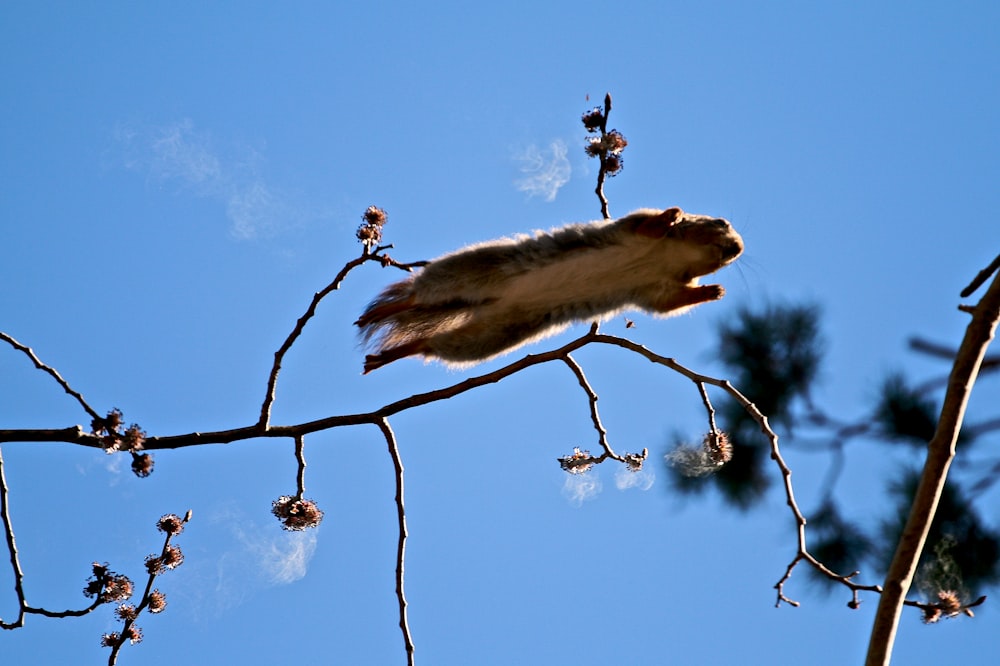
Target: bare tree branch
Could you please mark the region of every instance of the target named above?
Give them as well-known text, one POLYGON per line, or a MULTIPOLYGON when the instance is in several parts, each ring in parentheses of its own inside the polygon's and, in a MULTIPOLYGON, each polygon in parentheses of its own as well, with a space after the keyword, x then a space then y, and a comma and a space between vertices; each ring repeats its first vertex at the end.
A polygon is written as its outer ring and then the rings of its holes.
POLYGON ((16 349, 26 354, 32 361, 37 368, 52 376, 63 389, 67 393, 76 399, 77 401, 90 416, 95 419, 99 419, 100 415, 85 401, 81 394, 70 387, 69 385, 56 370, 41 362, 39 358, 35 355, 32 349, 20 343, 12 337, 0 330, 0 339, 8 343, 16 349))
POLYGON ((1000 269, 1000 255, 998 255, 989 266, 978 273, 966 288, 965 287, 959 295, 963 298, 967 298, 973 293, 995 272, 1000 269))
POLYGON ((13 527, 10 516, 8 498, 8 488, 5 475, 2 452, 0 450, 0 519, 3 523, 11 567, 13 572, 15 592, 17 596, 20 610, 17 620, 11 623, 6 623, 0 620, 0 628, 7 629, 13 629, 23 626, 26 605, 23 584, 23 572, 20 565, 18 552, 13 527))
POLYGON ((192 511, 188 510, 182 519, 170 514, 160 519, 158 527, 166 536, 159 556, 150 556, 146 561, 148 574, 147 582, 138 606, 119 606, 118 615, 124 622, 121 631, 106 635, 104 641, 107 646, 112 647, 108 662, 109 666, 115 665, 122 646, 127 642, 137 643, 142 640, 142 632, 134 625, 138 617, 147 608, 152 612, 160 612, 166 604, 161 594, 152 587, 156 578, 170 569, 174 569, 182 563, 183 557, 176 546, 171 546, 171 539, 181 532, 184 525, 192 518, 192 511))
POLYGON ((274 362, 270 373, 257 427, 265 429, 269 426, 271 408, 275 397, 276 385, 283 358, 303 331, 306 324, 313 317, 320 302, 331 292, 339 289, 342 282, 353 269, 369 261, 380 261, 383 266, 392 265, 407 270, 411 270, 411 266, 421 264, 399 264, 386 255, 380 254, 383 250, 390 249, 391 245, 375 247, 372 251, 369 246, 365 244, 362 255, 348 262, 336 276, 330 284, 320 291, 315 293, 311 302, 305 313, 298 319, 295 326, 284 342, 274 355, 274 362))
POLYGON ((307 464, 305 459, 304 450, 304 436, 300 435, 294 438, 295 442, 295 454, 297 462, 297 484, 296 498, 300 500, 304 499, 305 487, 305 472, 307 464))
MULTIPOLYGON (((587 395, 590 408, 591 419, 595 429, 597 431, 599 444, 604 451, 602 457, 609 457, 620 460, 620 457, 614 452, 609 443, 607 437, 607 431, 601 421, 597 406, 598 397, 590 385, 580 365, 573 359, 571 355, 567 354, 563 359, 566 364, 573 372, 581 386, 587 395)), ((596 323, 591 330, 596 331, 596 323)))
MULTIPOLYGON (((600 156, 600 163, 595 193, 600 200, 602 216, 606 219, 611 219, 609 208, 609 203, 603 191, 604 185, 608 171, 605 153, 600 156)), ((608 117, 612 108, 612 99, 610 93, 607 93, 604 101, 604 109, 603 120, 600 127, 602 136, 606 134, 608 117)))
POLYGON ((871 666, 889 664, 903 601, 909 589, 947 478, 947 474, 955 453, 955 447, 969 397, 987 348, 994 336, 1000 315, 1000 275, 994 280, 979 304, 973 310, 973 316, 954 363, 936 432, 928 445, 928 455, 906 525, 899 541, 885 581, 869 644, 866 665, 871 666))
POLYGON ((405 513, 404 500, 404 488, 403 481, 404 469, 395 436, 387 420, 383 418, 376 423, 385 437, 394 466, 396 485, 395 503, 397 507, 398 529, 398 540, 396 564, 396 591, 399 608, 399 625, 402 632, 407 656, 408 666, 414 666, 414 647, 408 623, 407 610, 407 603, 404 591, 404 576, 405 546, 408 535, 405 513))

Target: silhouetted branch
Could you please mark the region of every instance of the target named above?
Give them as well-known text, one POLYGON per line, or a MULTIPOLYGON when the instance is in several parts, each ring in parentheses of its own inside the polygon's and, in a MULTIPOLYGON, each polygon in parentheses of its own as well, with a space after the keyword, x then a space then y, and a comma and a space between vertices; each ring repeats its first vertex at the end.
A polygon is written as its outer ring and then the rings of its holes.
MULTIPOLYGON (((597 406, 598 397, 590 385, 583 370, 575 360, 567 353, 562 359, 575 375, 580 385, 588 397, 591 419, 598 436, 599 444, 604 451, 602 458, 609 457, 616 459, 621 459, 613 450, 607 440, 607 431, 601 421, 597 406)), ((597 324, 593 324, 591 331, 596 331, 597 324)))
POLYGON ((1000 268, 1000 255, 998 255, 991 263, 988 267, 979 272, 973 279, 967 287, 960 292, 961 298, 968 298, 973 293, 994 273, 1000 268))
POLYGON ((384 266, 393 266, 409 271, 413 266, 420 265, 427 262, 417 262, 413 264, 401 264, 385 255, 380 254, 383 250, 392 248, 392 245, 380 246, 372 250, 366 243, 362 255, 348 262, 336 276, 330 284, 320 291, 315 293, 311 302, 305 313, 298 319, 295 326, 279 349, 274 355, 274 361, 269 376, 267 387, 257 426, 266 430, 269 424, 271 408, 275 397, 276 385, 283 358, 303 331, 306 324, 313 317, 320 302, 331 292, 339 289, 342 282, 353 269, 369 261, 379 261, 384 266))
POLYGON ((0 627, 7 629, 23 627, 25 600, 23 585, 23 572, 20 565, 14 532, 10 516, 8 500, 8 488, 5 475, 2 451, 0 451, 0 519, 3 523, 11 567, 13 572, 15 592, 17 596, 20 610, 17 620, 12 623, 6 623, 0 620, 0 627))
POLYGON ((135 644, 142 641, 142 632, 135 624, 138 617, 146 609, 151 613, 159 613, 165 608, 166 603, 164 595, 152 587, 156 578, 169 570, 174 569, 183 562, 183 556, 178 546, 171 546, 171 539, 182 531, 184 526, 192 518, 192 511, 188 510, 183 519, 171 513, 164 516, 158 521, 158 529, 165 533, 165 540, 159 556, 152 555, 146 558, 146 566, 148 574, 146 585, 138 605, 124 604, 118 607, 116 614, 124 623, 120 632, 115 632, 104 635, 103 644, 111 648, 108 664, 114 666, 121 648, 127 641, 135 644))
POLYGON ((404 469, 395 436, 387 420, 383 418, 376 423, 385 437, 393 462, 395 473, 396 489, 395 500, 397 508, 398 530, 398 539, 396 565, 396 591, 399 608, 399 625, 402 632, 409 666, 414 666, 414 647, 408 623, 407 610, 407 603, 404 591, 404 578, 405 546, 408 535, 405 513, 404 500, 404 469))
POLYGON ((295 436, 295 454, 298 468, 297 475, 297 488, 296 497, 300 500, 304 498, 305 488, 305 472, 307 464, 305 459, 304 450, 304 436, 295 436))
POLYGON ((623 135, 616 130, 607 131, 607 122, 612 106, 611 94, 607 93, 604 100, 604 108, 597 107, 583 115, 583 123, 588 132, 600 134, 599 138, 590 138, 585 149, 588 156, 599 158, 600 164, 595 192, 600 202, 603 219, 611 219, 608 201, 603 190, 606 177, 615 175, 621 171, 622 165, 621 151, 627 146, 627 141, 623 135))
POLYGON ((0 330, 0 339, 8 343, 16 349, 26 354, 37 368, 52 376, 63 389, 67 393, 76 399, 77 401, 90 416, 95 419, 101 418, 97 412, 86 402, 80 393, 72 389, 69 385, 56 370, 41 362, 39 358, 35 355, 32 349, 20 343, 12 337, 0 330))

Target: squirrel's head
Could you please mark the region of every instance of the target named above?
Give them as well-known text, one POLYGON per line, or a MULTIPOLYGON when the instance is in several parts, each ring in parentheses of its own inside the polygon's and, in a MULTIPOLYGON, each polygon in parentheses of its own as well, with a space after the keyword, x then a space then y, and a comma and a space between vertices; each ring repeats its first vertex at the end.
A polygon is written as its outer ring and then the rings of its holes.
POLYGON ((689 214, 675 207, 661 211, 647 210, 640 211, 628 217, 633 219, 633 229, 636 234, 658 240, 661 245, 658 251, 670 253, 670 262, 683 268, 684 275, 689 279, 710 274, 733 262, 742 254, 744 248, 743 239, 726 219, 707 216, 689 214))

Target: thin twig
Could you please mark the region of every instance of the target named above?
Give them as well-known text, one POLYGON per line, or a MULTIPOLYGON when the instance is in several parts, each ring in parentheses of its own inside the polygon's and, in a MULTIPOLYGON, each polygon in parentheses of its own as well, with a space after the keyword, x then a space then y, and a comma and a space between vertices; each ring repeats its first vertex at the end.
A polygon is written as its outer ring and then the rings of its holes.
POLYGON ((0 332, 0 340, 5 341, 18 350, 26 354, 38 369, 44 371, 54 378, 59 385, 63 388, 65 392, 74 397, 81 406, 92 418, 96 419, 100 418, 99 414, 85 401, 81 394, 70 387, 68 383, 56 370, 42 362, 35 354, 32 349, 20 343, 12 337, 1 331, 0 332))
POLYGON ((0 519, 2 519, 11 566, 13 571, 15 591, 18 599, 19 613, 17 620, 11 623, 6 623, 0 620, 0 628, 7 629, 14 629, 23 626, 26 602, 23 586, 23 572, 20 565, 14 532, 10 516, 8 500, 8 488, 5 476, 2 452, 0 450, 0 519))
POLYGON ((297 475, 297 491, 296 498, 301 501, 304 498, 305 488, 305 471, 307 466, 304 453, 304 435, 298 435, 294 437, 295 443, 295 454, 298 466, 297 475))
MULTIPOLYGON (((607 439, 607 431, 601 421, 597 406, 598 396, 589 383, 580 365, 567 353, 562 360, 573 372, 588 397, 591 419, 598 436, 598 441, 604 452, 600 462, 607 457, 620 461, 624 461, 611 447, 607 439)), ((592 329, 596 331, 596 323, 592 329)))
POLYGON ((387 420, 383 418, 376 423, 385 437, 394 466, 396 486, 395 502, 397 507, 398 527, 398 540, 396 564, 396 591, 399 608, 399 625, 402 633, 406 651, 408 666, 414 666, 414 647, 408 623, 407 610, 407 603, 404 591, 404 578, 405 546, 408 535, 405 512, 404 499, 404 469, 395 436, 387 420))
POLYGON ((715 419, 715 411, 704 383, 699 381, 695 383, 701 397, 707 413, 709 424, 709 431, 713 436, 718 437, 720 434, 715 419))
MULTIPOLYGON (((139 603, 135 609, 134 615, 125 619, 123 626, 116 640, 110 645, 111 651, 108 662, 109 666, 115 666, 121 647, 130 640, 131 630, 140 614, 149 606, 151 597, 152 587, 155 579, 164 572, 157 569, 150 569, 144 591, 139 603)), ((166 531, 166 535, 160 554, 161 561, 165 558, 172 539, 177 533, 166 531)), ((189 509, 181 521, 182 526, 190 521, 193 512, 189 509)))
POLYGON ((415 262, 407 265, 397 262, 381 252, 392 247, 391 245, 377 247, 372 250, 366 245, 361 256, 346 263, 330 284, 320 291, 315 293, 309 306, 305 312, 297 321, 295 326, 279 349, 274 353, 274 362, 270 372, 266 391, 257 425, 260 430, 266 430, 269 426, 271 410, 275 397, 276 385, 283 358, 304 330, 306 324, 313 317, 320 302, 331 292, 339 289, 342 282, 353 269, 369 261, 378 261, 384 266, 392 266, 409 271, 414 266, 422 265, 427 262, 415 262))
MULTIPOLYGON (((609 203, 604 193, 603 189, 606 178, 607 170, 607 154, 604 150, 600 156, 600 164, 595 192, 599 199, 601 206, 602 215, 604 219, 611 219, 609 208, 609 203)), ((607 123, 608 117, 612 108, 612 99, 610 93, 606 93, 604 104, 604 110, 603 117, 600 128, 602 137, 606 135, 607 123)))
POLYGON ((967 298, 973 293, 994 273, 1000 269, 1000 255, 997 256, 988 267, 979 272, 965 289, 960 292, 961 298, 967 298))

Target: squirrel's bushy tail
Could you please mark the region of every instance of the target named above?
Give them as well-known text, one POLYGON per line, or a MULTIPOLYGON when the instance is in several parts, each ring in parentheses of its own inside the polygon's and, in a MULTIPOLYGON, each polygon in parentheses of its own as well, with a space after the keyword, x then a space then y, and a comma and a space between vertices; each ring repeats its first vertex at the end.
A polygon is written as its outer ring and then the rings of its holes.
POLYGON ((433 328, 437 319, 428 307, 421 308, 416 305, 409 281, 403 281, 389 286, 370 304, 355 323, 359 327, 364 343, 374 349, 375 353, 366 356, 364 367, 365 374, 398 359, 427 352, 428 328, 433 328))

